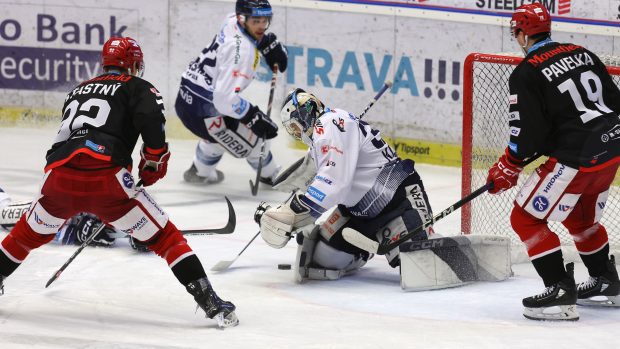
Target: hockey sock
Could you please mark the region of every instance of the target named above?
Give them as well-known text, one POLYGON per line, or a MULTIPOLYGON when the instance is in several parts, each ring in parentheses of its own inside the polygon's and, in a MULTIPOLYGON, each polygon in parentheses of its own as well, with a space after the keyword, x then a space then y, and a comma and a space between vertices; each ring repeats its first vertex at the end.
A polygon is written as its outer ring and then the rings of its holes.
POLYGON ((203 267, 184 237, 178 229, 172 222, 168 221, 164 229, 157 234, 152 240, 147 242, 148 247, 159 256, 165 259, 172 270, 175 276, 184 286, 190 282, 205 276, 206 274, 203 267))
POLYGON ((552 253, 532 260, 532 263, 540 277, 542 278, 544 283, 546 287, 553 285, 566 278, 567 274, 565 270, 562 253, 560 249, 552 253))
POLYGON ((196 255, 192 255, 183 259, 171 268, 172 272, 182 285, 186 285, 193 281, 206 277, 205 271, 200 261, 196 255))
POLYGON ((595 277, 603 275, 607 270, 607 264, 609 252, 609 246, 607 243, 603 248, 598 251, 594 253, 588 254, 584 254, 580 253, 580 256, 584 264, 588 270, 589 275, 595 277))
POLYGON ((16 225, 0 244, 0 275, 7 277, 14 272, 28 255, 30 251, 39 247, 53 240, 55 236, 54 234, 46 235, 39 234, 32 230, 26 221, 26 215, 22 215, 16 225))

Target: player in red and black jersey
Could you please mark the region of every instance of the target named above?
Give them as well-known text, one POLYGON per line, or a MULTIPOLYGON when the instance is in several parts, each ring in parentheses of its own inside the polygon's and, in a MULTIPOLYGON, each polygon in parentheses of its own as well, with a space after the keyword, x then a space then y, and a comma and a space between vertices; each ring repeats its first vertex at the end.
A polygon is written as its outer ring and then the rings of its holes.
POLYGON ((556 43, 550 38, 551 20, 548 10, 539 3, 520 6, 512 16, 511 26, 513 34, 527 57, 515 68, 509 79, 509 110, 510 140, 505 152, 489 171, 488 181, 494 183, 492 194, 501 192, 514 186, 523 167, 529 160, 541 155, 549 156, 548 160, 537 168, 517 195, 511 215, 512 226, 526 246, 530 259, 547 288, 544 293, 523 299, 524 316, 532 319, 553 320, 578 320, 575 303, 620 306, 620 286, 613 256, 609 256, 608 233, 599 222, 620 161, 620 91, 614 83, 601 60, 593 53, 578 45, 556 43), (568 230, 590 275, 590 280, 575 286, 572 263, 564 267, 559 237, 546 225, 550 221, 560 221, 568 230), (558 314, 543 311, 553 306, 559 306, 561 310, 558 314), (590 299, 595 296, 606 296, 605 301, 597 302, 590 299))
POLYGON ((146 245, 166 261, 174 274, 210 318, 215 318, 221 327, 236 326, 238 322, 233 304, 219 298, 213 289, 200 262, 181 233, 144 189, 137 187, 131 174, 132 161, 131 155, 139 136, 143 138, 138 174, 145 186, 150 186, 165 176, 170 155, 164 132, 163 102, 160 94, 152 85, 140 77, 144 69, 143 54, 137 42, 129 37, 112 37, 103 45, 102 60, 104 74, 81 84, 68 94, 63 109, 63 120, 53 146, 48 152, 44 178, 40 194, 0 245, 0 295, 3 289, 3 281, 16 270, 31 251, 53 240, 58 230, 67 219, 80 212, 88 212, 146 245))

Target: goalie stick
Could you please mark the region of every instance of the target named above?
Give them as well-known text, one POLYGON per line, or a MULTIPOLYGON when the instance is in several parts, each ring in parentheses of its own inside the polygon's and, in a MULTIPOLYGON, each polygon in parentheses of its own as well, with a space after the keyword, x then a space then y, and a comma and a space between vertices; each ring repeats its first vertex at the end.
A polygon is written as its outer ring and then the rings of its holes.
POLYGON ((477 197, 483 193, 493 188, 493 182, 489 182, 455 203, 418 227, 405 233, 400 235, 397 240, 392 241, 386 244, 382 244, 365 236, 361 233, 351 228, 345 228, 342 233, 345 240, 355 246, 366 251, 380 255, 383 255, 407 241, 414 235, 419 233, 436 222, 444 218, 464 205, 477 197))
MULTIPOLYGON (((258 191, 259 182, 262 169, 263 161, 265 154, 266 139, 261 137, 261 148, 259 156, 259 161, 256 172, 256 178, 254 184, 250 178, 249 182, 251 187, 251 192, 252 196, 256 196, 258 191)), ((278 67, 276 64, 273 68, 272 80, 271 81, 270 92, 268 101, 267 112, 266 114, 268 118, 270 118, 275 90, 276 84, 276 76, 278 71, 278 67)))

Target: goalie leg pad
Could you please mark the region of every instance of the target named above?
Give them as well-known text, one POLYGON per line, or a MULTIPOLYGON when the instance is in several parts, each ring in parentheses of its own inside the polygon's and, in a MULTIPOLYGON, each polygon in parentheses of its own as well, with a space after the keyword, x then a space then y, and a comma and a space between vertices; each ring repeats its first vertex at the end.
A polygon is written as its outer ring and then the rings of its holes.
POLYGON ((502 281, 513 275, 510 266, 510 239, 494 236, 455 236, 455 237, 431 239, 424 241, 414 241, 405 243, 400 246, 401 270, 401 289, 408 291, 416 291, 447 288, 464 285, 476 281, 502 281))

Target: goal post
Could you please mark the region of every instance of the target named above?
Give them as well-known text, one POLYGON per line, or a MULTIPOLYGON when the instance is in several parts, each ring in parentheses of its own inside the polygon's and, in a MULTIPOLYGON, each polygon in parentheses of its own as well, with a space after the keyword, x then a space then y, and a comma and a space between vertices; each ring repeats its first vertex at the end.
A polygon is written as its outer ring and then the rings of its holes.
MULTIPOLYGON (((514 69, 524 58, 516 55, 472 53, 468 55, 464 63, 463 96, 462 170, 462 198, 485 184, 488 170, 503 152, 509 141, 508 111, 509 103, 509 94, 508 79, 514 69)), ((498 235, 510 237, 514 245, 521 245, 519 238, 510 225, 509 217, 518 189, 514 188, 498 195, 482 195, 461 209, 461 231, 465 234, 477 234, 498 235)), ((612 250, 620 251, 620 178, 618 174, 611 188, 602 223, 607 229, 612 250)), ((599 56, 605 64, 615 83, 620 87, 620 57, 606 56, 599 56)), ((549 225, 560 237, 562 245, 573 246, 572 238, 560 223, 553 222, 549 225)), ((524 169, 516 188, 520 188, 530 174, 544 159, 540 159, 524 169)))

